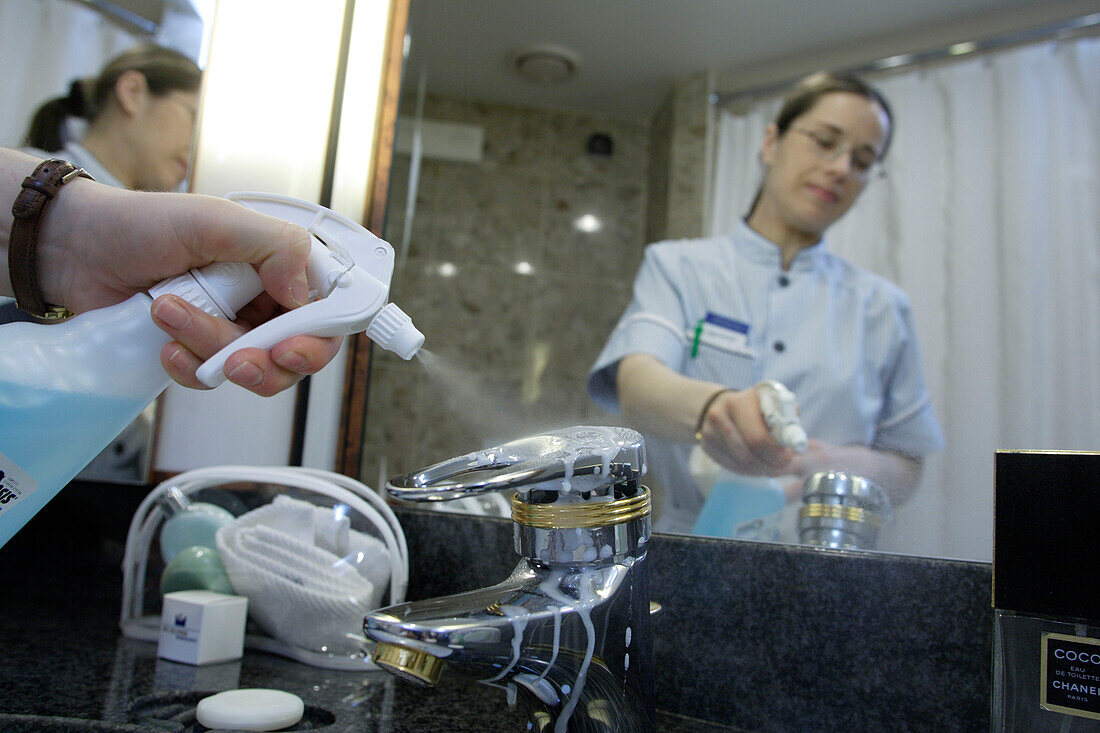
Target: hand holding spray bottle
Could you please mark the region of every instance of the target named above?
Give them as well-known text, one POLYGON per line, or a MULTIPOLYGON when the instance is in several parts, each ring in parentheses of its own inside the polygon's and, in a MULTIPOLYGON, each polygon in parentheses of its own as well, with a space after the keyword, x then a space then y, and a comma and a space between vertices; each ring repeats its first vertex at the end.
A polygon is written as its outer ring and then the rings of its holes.
MULTIPOLYGON (((170 338, 153 323, 149 313, 154 298, 172 292, 215 316, 233 320, 237 310, 262 292, 261 282, 251 264, 217 263, 167 280, 117 305, 85 313, 55 325, 16 323, 0 326, 0 547, 21 528, 148 405, 171 382, 159 364, 159 351, 170 338)), ((364 332, 375 342, 409 360, 419 349, 425 338, 396 304, 386 304, 395 256, 390 245, 352 221, 318 205, 274 194, 238 193, 226 197, 255 210, 301 225, 311 234, 312 246, 306 277, 315 300, 252 329, 214 355, 197 370, 198 379, 212 388, 226 381, 222 370, 229 355, 244 347, 268 348, 294 335, 338 336, 364 332)))
POLYGON ((777 442, 800 453, 804 453, 807 449, 808 437, 799 420, 797 401, 793 393, 783 384, 774 380, 761 382, 756 388, 760 402, 761 413, 770 432, 777 442))
MULTIPOLYGON (((752 539, 774 539, 761 533, 764 524, 759 518, 779 512, 784 508, 786 500, 782 485, 775 478, 744 476, 719 468, 711 489, 692 529, 693 534, 752 539)), ((756 386, 762 416, 771 434, 778 443, 799 453, 806 452, 809 438, 799 420, 797 399, 784 384, 774 380, 767 380, 756 386)), ((695 451, 702 451, 697 445, 695 451)))

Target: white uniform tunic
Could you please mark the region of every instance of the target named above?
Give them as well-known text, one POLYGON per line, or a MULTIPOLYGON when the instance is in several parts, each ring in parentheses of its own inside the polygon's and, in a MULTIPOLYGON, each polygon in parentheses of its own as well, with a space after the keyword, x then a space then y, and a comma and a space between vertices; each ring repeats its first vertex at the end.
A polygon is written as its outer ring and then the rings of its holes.
MULTIPOLYGON (((618 412, 616 373, 619 360, 632 353, 650 354, 674 370, 689 377, 743 390, 767 379, 779 380, 799 398, 802 421, 810 437, 837 444, 862 444, 919 458, 944 446, 924 380, 908 298, 900 288, 827 252, 823 242, 798 252, 787 272, 781 269, 781 249, 741 222, 733 235, 705 239, 670 241, 649 245, 634 284, 633 297, 590 372, 587 383, 590 396, 603 408, 618 412)), ((686 465, 691 447, 646 436, 650 483, 664 489, 657 529, 664 531, 688 531, 705 498, 692 482, 686 465)))

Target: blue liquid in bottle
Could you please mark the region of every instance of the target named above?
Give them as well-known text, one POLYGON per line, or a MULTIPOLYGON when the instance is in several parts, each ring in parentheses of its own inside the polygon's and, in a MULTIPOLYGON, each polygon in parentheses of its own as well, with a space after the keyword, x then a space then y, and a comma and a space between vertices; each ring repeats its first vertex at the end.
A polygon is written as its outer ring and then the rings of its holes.
POLYGON ((707 498, 692 530, 693 534, 715 537, 737 538, 737 527, 746 522, 781 511, 786 505, 785 495, 779 482, 772 479, 760 479, 740 476, 723 471, 707 498))
POLYGON ((149 315, 151 299, 142 293, 116 306, 83 314, 66 322, 50 325, 15 323, 0 327, 0 474, 0 547, 5 543, 114 439, 170 382, 159 363, 159 351, 169 338, 154 325, 149 315))

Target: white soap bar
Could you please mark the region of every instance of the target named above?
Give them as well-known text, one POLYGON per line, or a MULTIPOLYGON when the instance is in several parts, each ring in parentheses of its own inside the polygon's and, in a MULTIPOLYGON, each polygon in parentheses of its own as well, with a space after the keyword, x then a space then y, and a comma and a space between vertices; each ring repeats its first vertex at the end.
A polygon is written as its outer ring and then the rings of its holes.
POLYGON ((197 721, 205 727, 215 729, 230 729, 248 731, 273 731, 293 725, 300 721, 304 712, 304 702, 297 695, 273 689, 241 689, 222 692, 203 699, 199 702, 196 711, 197 721))

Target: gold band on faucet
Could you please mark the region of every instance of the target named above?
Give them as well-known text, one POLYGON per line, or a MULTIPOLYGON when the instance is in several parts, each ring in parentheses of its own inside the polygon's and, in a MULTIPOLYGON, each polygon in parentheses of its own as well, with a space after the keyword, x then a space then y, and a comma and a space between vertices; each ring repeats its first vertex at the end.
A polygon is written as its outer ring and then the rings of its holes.
POLYGON ((539 529, 586 529, 626 523, 645 517, 651 513, 651 495, 647 487, 640 487, 639 493, 634 496, 608 502, 592 502, 537 504, 522 501, 518 492, 511 497, 512 518, 518 524, 539 529))
POLYGON ((858 507, 836 505, 818 504, 804 505, 800 511, 800 516, 808 518, 821 518, 840 519, 855 523, 865 524, 878 530, 882 524, 882 519, 876 514, 858 507))
POLYGON ((378 666, 403 679, 422 685, 434 686, 442 675, 443 664, 442 660, 426 652, 413 648, 405 647, 395 643, 380 642, 376 646, 371 658, 378 666))

